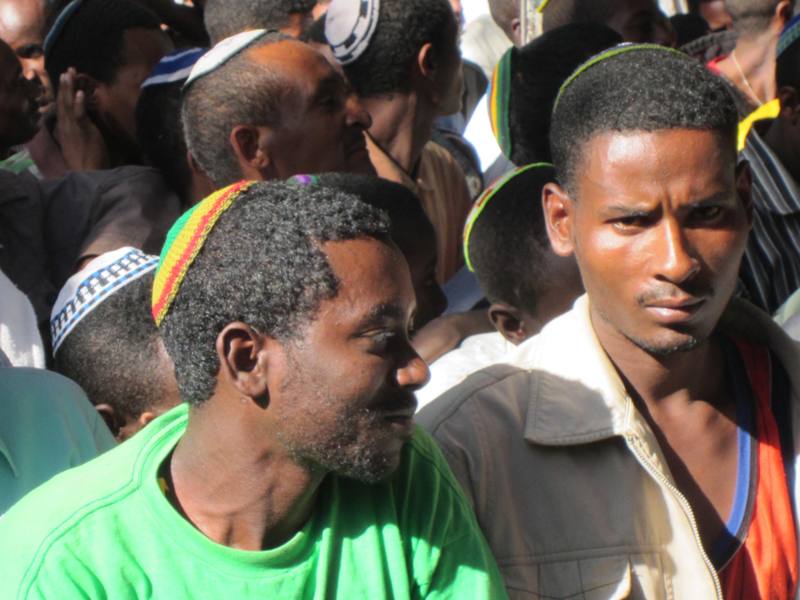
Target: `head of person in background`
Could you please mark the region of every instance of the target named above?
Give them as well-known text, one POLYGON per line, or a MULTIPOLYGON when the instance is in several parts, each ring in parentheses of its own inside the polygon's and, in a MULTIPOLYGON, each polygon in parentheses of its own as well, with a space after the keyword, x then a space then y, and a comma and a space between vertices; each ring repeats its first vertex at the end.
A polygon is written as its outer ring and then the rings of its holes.
POLYGON ((166 351, 150 311, 154 274, 159 259, 128 247, 101 255, 89 263, 68 281, 60 293, 52 312, 51 329, 55 370, 79 384, 118 440, 122 441, 132 436, 159 415, 175 406, 180 400, 171 360, 166 351))
POLYGON ((41 85, 42 92, 39 98, 40 112, 45 113, 53 107, 54 96, 49 77, 45 68, 44 50, 43 45, 47 29, 46 7, 44 0, 4 0, 0 5, 0 40, 4 41, 14 50, 21 62, 25 77, 31 80, 38 80, 41 85))
POLYGON ((734 30, 737 36, 735 46, 728 56, 720 56, 710 62, 709 67, 715 72, 724 76, 731 85, 740 115, 744 117, 776 97, 775 64, 777 43, 781 33, 792 17, 795 0, 725 0, 725 8, 731 17, 734 30))
POLYGON ((489 0, 488 4, 491 16, 494 21, 503 31, 511 42, 516 46, 522 46, 521 14, 520 0, 489 0))
POLYGON ((347 0, 335 0, 326 14, 325 32, 326 38, 356 93, 363 100, 373 116, 373 123, 376 128, 382 124, 392 102, 395 107, 402 100, 411 112, 414 122, 407 124, 420 130, 425 142, 429 139, 434 118, 458 112, 461 105, 463 82, 459 44, 459 27, 448 0, 393 0, 369 1, 367 14, 356 13, 358 7, 347 0), (358 36, 349 35, 354 23, 358 36))
POLYGON ((80 93, 85 110, 92 122, 99 130, 107 148, 110 166, 141 163, 141 153, 136 138, 134 114, 142 83, 165 54, 172 50, 172 42, 162 30, 160 20, 151 12, 135 0, 73 0, 58 15, 45 40, 45 65, 56 96, 65 77, 65 91, 78 100, 80 93))
POLYGON ((156 168, 163 174, 165 182, 177 193, 185 207, 191 205, 194 199, 199 199, 211 192, 194 174, 189 165, 181 117, 182 88, 194 65, 204 53, 205 49, 196 48, 174 52, 164 57, 156 66, 142 85, 140 97, 137 102, 135 114, 137 140, 142 150, 144 162, 156 168))
POLYGON ((777 98, 780 103, 780 113, 776 118, 765 123, 764 140, 777 156, 781 163, 788 171, 796 182, 800 182, 800 15, 793 18, 787 26, 779 41, 777 50, 776 71, 777 98))
POLYGON ((553 318, 569 310, 573 302, 584 290, 574 257, 565 257, 556 255, 550 246, 541 203, 541 193, 544 185, 555 180, 555 170, 552 165, 540 163, 521 167, 504 176, 482 194, 476 203, 465 229, 465 257, 468 265, 475 274, 490 304, 488 315, 496 329, 510 342, 517 344, 536 334, 553 318))
POLYGON ((363 131, 371 125, 370 117, 339 72, 318 52, 308 45, 278 33, 257 30, 238 34, 219 44, 198 61, 184 87, 182 109, 183 128, 192 168, 218 188, 242 179, 261 180, 284 179, 296 174, 326 172, 373 172, 366 149, 363 131))
POLYGON ((675 43, 674 33, 667 17, 660 9, 656 0, 550 0, 543 10, 543 27, 545 32, 567 24, 592 22, 604 24, 613 29, 627 42, 638 43, 654 43, 672 47, 675 43))
POLYGON ((206 0, 203 17, 206 29, 213 45, 240 32, 259 29, 277 30, 294 38, 302 36, 314 19, 312 11, 317 3, 313 0, 206 0))
POLYGON ((591 57, 621 42, 619 34, 606 26, 595 23, 573 23, 547 32, 521 48, 511 47, 497 65, 490 90, 490 106, 492 127, 501 149, 506 157, 516 165, 551 162, 549 137, 552 109, 560 87, 576 68, 591 57))
POLYGON ((323 16, 326 12, 332 0, 318 0, 312 10, 312 16, 314 20, 317 20, 323 16))
POLYGON ((688 6, 690 14, 696 15, 702 18, 708 25, 709 29, 713 32, 732 28, 733 23, 732 19, 725 6, 726 0, 689 0, 688 6))
POLYGON ((319 185, 339 190, 356 196, 363 202, 385 212, 390 222, 390 235, 407 261, 416 298, 416 309, 413 325, 413 330, 418 330, 443 313, 447 306, 447 300, 436 278, 437 255, 435 231, 424 211, 418 197, 405 186, 376 177, 360 175, 330 173, 317 176, 298 176, 291 180, 304 185, 319 185))
POLYGON ((26 77, 19 59, 9 45, 0 39, 0 160, 7 158, 13 147, 25 143, 33 137, 38 129, 40 117, 39 110, 39 100, 41 89, 37 81, 26 77))

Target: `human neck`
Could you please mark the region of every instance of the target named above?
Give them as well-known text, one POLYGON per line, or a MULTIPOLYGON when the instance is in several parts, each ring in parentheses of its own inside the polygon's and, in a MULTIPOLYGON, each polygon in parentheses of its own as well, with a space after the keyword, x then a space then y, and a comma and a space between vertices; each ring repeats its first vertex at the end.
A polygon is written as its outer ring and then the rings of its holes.
POLYGON ((304 526, 312 514, 318 490, 325 476, 325 472, 315 472, 293 459, 262 429, 255 431, 252 411, 260 410, 256 405, 226 410, 225 405, 236 405, 236 401, 215 406, 213 396, 204 407, 190 409, 189 423, 184 435, 174 450, 171 463, 171 474, 174 492, 181 509, 191 523, 211 540, 225 546, 253 552, 276 547, 287 541, 304 526))
POLYGON ((424 107, 421 99, 416 93, 402 94, 396 94, 376 96, 362 99, 362 103, 372 118, 372 125, 368 131, 373 140, 408 174, 413 176, 425 145, 430 140, 433 128, 434 115, 424 107))
POLYGON ((631 396, 642 401, 652 413, 657 413, 668 405, 673 406, 677 404, 688 406, 695 400, 704 400, 711 403, 715 403, 722 388, 722 376, 724 359, 721 347, 712 339, 706 340, 693 349, 661 357, 645 351, 616 330, 592 309, 592 322, 600 343, 621 375, 631 396))
POLYGON ((758 35, 740 37, 729 60, 733 63, 733 58, 743 73, 739 74, 735 64, 729 65, 725 72, 726 76, 737 84, 744 94, 752 100, 762 103, 772 100, 776 94, 775 74, 774 76, 777 44, 777 37, 769 30, 758 35), (751 98, 752 94, 747 88, 748 84, 758 98, 751 98))

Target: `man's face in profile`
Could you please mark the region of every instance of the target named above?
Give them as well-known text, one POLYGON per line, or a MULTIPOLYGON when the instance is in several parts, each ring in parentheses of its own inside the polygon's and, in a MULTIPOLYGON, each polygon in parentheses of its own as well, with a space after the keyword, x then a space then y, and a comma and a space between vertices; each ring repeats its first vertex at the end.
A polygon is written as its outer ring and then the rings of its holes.
POLYGON ((413 392, 427 381, 428 369, 411 347, 408 336, 415 310, 414 294, 406 262, 395 245, 372 239, 324 243, 322 247, 339 282, 337 297, 323 301, 312 322, 304 327, 297 340, 284 343, 286 370, 278 393, 271 395, 270 402, 276 412, 276 437, 296 459, 314 468, 369 482, 379 481, 393 472, 399 464, 401 450, 413 433, 416 402, 413 392))
POLYGON ((282 41, 256 48, 248 52, 248 58, 256 65, 263 64, 280 79, 285 89, 280 105, 280 122, 270 127, 268 142, 268 152, 278 177, 285 178, 302 173, 341 172, 374 173, 365 145, 364 132, 371 124, 371 119, 343 78, 322 55, 307 44, 294 41, 282 41))

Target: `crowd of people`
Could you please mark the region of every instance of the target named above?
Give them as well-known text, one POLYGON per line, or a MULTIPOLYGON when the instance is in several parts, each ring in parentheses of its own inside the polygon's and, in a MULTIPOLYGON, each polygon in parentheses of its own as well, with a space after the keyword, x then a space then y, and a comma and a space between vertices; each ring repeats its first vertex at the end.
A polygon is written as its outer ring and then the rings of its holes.
POLYGON ((795 599, 800 593, 800 169, 800 2, 785 0, 488 0, 489 15, 466 22, 460 0, 1 0, 0 25, 0 598, 640 598, 795 599))

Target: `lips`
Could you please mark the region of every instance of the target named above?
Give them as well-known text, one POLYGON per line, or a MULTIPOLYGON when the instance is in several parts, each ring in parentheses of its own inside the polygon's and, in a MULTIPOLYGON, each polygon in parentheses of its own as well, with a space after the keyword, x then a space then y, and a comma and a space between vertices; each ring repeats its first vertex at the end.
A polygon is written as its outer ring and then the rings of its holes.
POLYGON ((685 297, 663 298, 649 303, 645 305, 645 309, 660 322, 666 324, 674 324, 684 322, 693 318, 704 304, 707 299, 690 296, 685 297))

